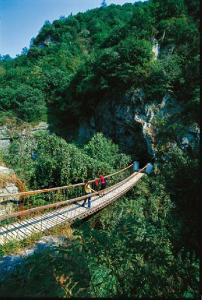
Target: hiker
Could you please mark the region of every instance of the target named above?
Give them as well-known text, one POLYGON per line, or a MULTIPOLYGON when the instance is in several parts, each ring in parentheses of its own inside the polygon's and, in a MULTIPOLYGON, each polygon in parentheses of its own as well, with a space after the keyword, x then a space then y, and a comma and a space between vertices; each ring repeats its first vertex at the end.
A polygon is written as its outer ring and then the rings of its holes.
MULTIPOLYGON (((95 192, 91 187, 89 182, 87 181, 89 180, 85 180, 85 182, 84 189, 87 195, 93 193, 91 192, 95 192)), ((88 197, 88 208, 92 207, 91 206, 91 196, 88 197)), ((84 207, 87 200, 87 199, 85 199, 82 205, 84 207)))
POLYGON ((106 188, 106 180, 104 176, 102 175, 99 176, 101 185, 101 190, 102 190, 106 188))
POLYGON ((100 190, 99 189, 99 180, 100 179, 96 178, 94 183, 96 191, 100 190))

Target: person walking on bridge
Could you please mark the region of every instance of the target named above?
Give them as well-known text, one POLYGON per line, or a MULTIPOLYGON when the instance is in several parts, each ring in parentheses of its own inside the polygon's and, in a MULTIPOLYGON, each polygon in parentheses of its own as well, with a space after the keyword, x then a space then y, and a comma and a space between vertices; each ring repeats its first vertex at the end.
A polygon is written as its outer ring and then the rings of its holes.
POLYGON ((99 188, 99 178, 96 178, 94 183, 95 187, 95 188, 98 192, 99 188))
MULTIPOLYGON (((85 180, 85 183, 84 188, 85 192, 87 195, 93 193, 91 192, 95 192, 96 191, 92 189, 89 182, 87 181, 89 180, 85 180)), ((91 196, 90 196, 86 199, 85 199, 82 205, 84 207, 87 200, 88 200, 88 208, 92 207, 91 206, 91 196)))
POLYGON ((106 188, 106 180, 104 176, 102 175, 99 176, 101 185, 101 190, 102 190, 106 188))

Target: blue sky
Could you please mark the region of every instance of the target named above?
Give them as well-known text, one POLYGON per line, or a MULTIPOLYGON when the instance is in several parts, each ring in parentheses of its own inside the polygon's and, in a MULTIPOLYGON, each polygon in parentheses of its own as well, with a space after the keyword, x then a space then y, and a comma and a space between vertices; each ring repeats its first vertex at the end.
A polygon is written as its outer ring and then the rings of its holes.
MULTIPOLYGON (((67 16, 71 13, 75 14, 80 11, 82 12, 92 8, 99 7, 102 1, 100 0, 0 0, 0 54, 3 55, 8 54, 12 57, 15 57, 16 54, 20 54, 23 47, 29 47, 30 41, 32 37, 35 37, 46 20, 52 21, 59 18, 61 16, 67 16)), ((136 1, 124 0, 106 0, 108 5, 113 3, 116 4, 133 3, 136 1)))

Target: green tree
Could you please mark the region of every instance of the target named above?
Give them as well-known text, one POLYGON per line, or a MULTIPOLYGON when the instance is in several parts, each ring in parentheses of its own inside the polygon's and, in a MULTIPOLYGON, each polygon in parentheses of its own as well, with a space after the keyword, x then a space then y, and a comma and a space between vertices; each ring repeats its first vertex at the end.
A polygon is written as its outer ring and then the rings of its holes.
POLYGON ((16 89, 9 87, 0 90, 0 105, 3 109, 15 111, 16 116, 24 120, 25 121, 34 121, 38 120, 43 119, 46 114, 46 106, 43 92, 38 89, 37 89, 25 84, 20 84, 20 85, 16 87, 16 89), (34 107, 33 105, 34 102, 34 107))
POLYGON ((156 5, 156 14, 158 19, 165 19, 175 17, 179 17, 186 13, 186 7, 184 3, 184 0, 152 0, 156 5))
POLYGON ((108 164, 114 168, 115 169, 119 169, 126 166, 129 162, 130 161, 130 157, 121 153, 120 153, 118 145, 115 144, 110 140, 104 137, 105 136, 101 133, 96 133, 98 134, 94 135, 92 139, 84 146, 84 150, 87 155, 98 161, 100 161, 108 164))

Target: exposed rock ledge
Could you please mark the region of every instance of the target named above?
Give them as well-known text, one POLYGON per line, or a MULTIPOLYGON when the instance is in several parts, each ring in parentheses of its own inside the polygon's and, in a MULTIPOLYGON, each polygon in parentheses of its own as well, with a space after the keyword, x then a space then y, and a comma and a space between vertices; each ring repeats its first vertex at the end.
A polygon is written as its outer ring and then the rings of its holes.
POLYGON ((27 135, 28 132, 32 134, 36 133, 34 132, 45 131, 49 131, 49 127, 48 123, 44 122, 41 122, 36 125, 27 124, 22 127, 19 126, 19 127, 20 128, 13 126, 14 127, 6 125, 0 126, 0 149, 4 150, 8 148, 13 137, 13 136, 17 137, 21 137, 27 135))
MULTIPOLYGON (((122 151, 128 153, 137 158, 155 157, 156 147, 158 143, 157 138, 156 129, 153 122, 156 117, 162 120, 170 117, 171 123, 173 117, 182 113, 183 108, 177 101, 169 95, 164 96, 161 102, 152 101, 147 103, 142 89, 137 89, 126 92, 126 94, 119 99, 117 96, 111 97, 110 100, 107 98, 97 105, 96 109, 92 117, 87 120, 82 121, 77 131, 77 140, 82 143, 84 143, 94 135, 98 131, 103 132, 108 137, 112 138, 120 147, 122 151)), ((196 123, 189 126, 182 124, 184 130, 180 130, 177 133, 179 146, 183 149, 189 146, 193 149, 198 148, 200 130, 196 123)))
POLYGON ((0 215, 2 215, 7 214, 12 212, 19 199, 16 197, 12 196, 12 194, 19 193, 17 192, 25 190, 25 187, 23 183, 16 175, 13 170, 8 168, 4 166, 0 166, 0 196, 9 195, 10 193, 11 197, 7 198, 0 197, 0 215))
POLYGON ((66 237, 62 236, 45 236, 39 240, 32 248, 24 249, 20 254, 14 255, 6 255, 0 258, 0 276, 1 280, 2 280, 19 265, 24 263, 27 257, 28 257, 34 254, 41 252, 46 249, 49 248, 57 247, 63 245, 67 245, 68 240, 66 237))

